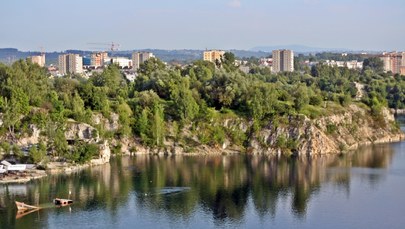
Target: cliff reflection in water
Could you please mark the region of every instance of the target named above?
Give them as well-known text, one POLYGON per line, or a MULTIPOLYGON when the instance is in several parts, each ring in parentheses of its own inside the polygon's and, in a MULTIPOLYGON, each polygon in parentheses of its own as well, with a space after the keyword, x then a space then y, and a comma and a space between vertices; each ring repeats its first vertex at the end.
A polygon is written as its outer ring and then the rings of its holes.
MULTIPOLYGON (((379 180, 384 178, 384 170, 391 162, 394 152, 389 144, 362 148, 356 153, 340 156, 329 156, 301 158, 284 158, 253 156, 144 156, 114 158, 110 164, 93 168, 70 175, 55 175, 23 186, 9 185, 0 187, 0 228, 9 228, 17 224, 22 227, 35 225, 37 216, 26 216, 16 222, 15 218, 14 199, 28 203, 48 203, 55 197, 68 197, 69 191, 73 194, 69 197, 76 201, 73 207, 85 211, 104 210, 113 218, 119 213, 118 209, 130 206, 156 214, 162 213, 186 219, 192 216, 198 208, 211 215, 218 224, 224 221, 238 222, 243 219, 249 204, 253 203, 253 208, 260 217, 277 216, 277 204, 291 204, 291 212, 298 218, 305 216, 308 202, 325 185, 331 185, 350 194, 350 180, 353 173, 361 176, 371 184, 377 185, 379 180), (180 187, 175 189, 170 187, 180 187)), ((60 212, 54 209, 40 212, 41 222, 45 222, 51 211, 60 212)))

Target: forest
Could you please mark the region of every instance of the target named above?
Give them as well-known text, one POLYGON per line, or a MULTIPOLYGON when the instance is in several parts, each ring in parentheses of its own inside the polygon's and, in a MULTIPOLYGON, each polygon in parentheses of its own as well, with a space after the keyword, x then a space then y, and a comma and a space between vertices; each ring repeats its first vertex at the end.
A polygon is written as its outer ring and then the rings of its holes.
POLYGON ((168 66, 155 57, 142 64, 134 82, 128 81, 116 65, 107 66, 102 73, 93 73, 88 79, 76 74, 58 78, 51 77, 46 69, 25 60, 20 60, 9 66, 0 63, 0 108, 2 125, 0 129, 2 157, 12 154, 27 162, 38 163, 49 157, 56 157, 82 164, 97 155, 97 147, 93 144, 89 144, 78 141, 71 145, 67 143, 64 133, 66 123, 70 120, 94 125, 102 138, 116 142, 128 138, 150 147, 162 147, 166 138, 186 144, 190 142, 190 135, 197 136, 200 143, 212 146, 220 145, 227 136, 236 144, 242 145, 269 121, 288 123, 288 117, 303 115, 312 119, 344 110, 348 105, 355 103, 368 109, 377 123, 382 118, 381 108, 386 107, 398 109, 405 109, 405 81, 403 76, 382 72, 382 62, 377 58, 370 58, 365 60, 363 69, 357 70, 339 67, 329 67, 321 63, 311 68, 296 65, 298 72, 273 74, 268 70, 251 64, 251 69, 248 74, 242 73, 234 63, 235 58, 234 54, 227 52, 221 61, 214 63, 199 60, 187 66, 168 66), (225 117, 238 117, 254 122, 248 134, 237 131, 231 131, 213 123, 225 117), (27 155, 16 144, 16 139, 28 133, 32 124, 42 130, 40 143, 29 148, 27 155), (119 129, 113 133, 93 124, 93 114, 99 114, 108 119, 114 113, 119 115, 119 129), (362 93, 355 87, 355 83, 365 85, 362 93))

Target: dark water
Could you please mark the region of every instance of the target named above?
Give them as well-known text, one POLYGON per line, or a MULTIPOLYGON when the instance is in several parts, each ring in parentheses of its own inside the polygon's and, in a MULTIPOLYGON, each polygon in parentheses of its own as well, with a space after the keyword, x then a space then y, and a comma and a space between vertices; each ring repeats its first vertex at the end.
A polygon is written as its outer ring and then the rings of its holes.
POLYGON ((54 175, 25 185, 10 185, 0 186, 0 228, 405 228, 405 142, 366 147, 353 154, 342 156, 294 159, 238 156, 192 156, 188 157, 174 156, 163 157, 153 156, 122 157, 113 159, 110 164, 85 170, 71 175, 54 175), (15 200, 41 205, 45 208, 16 220, 15 200), (56 208, 49 203, 55 197, 68 197, 69 189, 75 202, 71 207, 56 208))

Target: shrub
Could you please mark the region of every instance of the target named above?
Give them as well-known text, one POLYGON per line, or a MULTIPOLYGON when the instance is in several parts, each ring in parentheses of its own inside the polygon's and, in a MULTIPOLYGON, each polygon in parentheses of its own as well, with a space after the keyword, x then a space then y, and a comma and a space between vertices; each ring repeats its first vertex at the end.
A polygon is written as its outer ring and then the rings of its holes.
POLYGON ((330 134, 334 134, 336 132, 337 128, 337 126, 335 124, 329 123, 326 125, 327 133, 330 134))
POLYGON ((70 156, 70 158, 71 160, 80 164, 83 164, 91 160, 93 157, 98 155, 99 153, 99 149, 97 145, 95 144, 90 144, 82 142, 77 142, 74 147, 73 151, 70 156))

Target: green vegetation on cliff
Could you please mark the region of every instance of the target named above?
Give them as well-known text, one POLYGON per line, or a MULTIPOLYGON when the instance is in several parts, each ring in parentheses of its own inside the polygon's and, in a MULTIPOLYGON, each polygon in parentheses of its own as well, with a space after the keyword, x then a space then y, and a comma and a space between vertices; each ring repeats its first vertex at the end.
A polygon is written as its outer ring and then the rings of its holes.
MULTIPOLYGON (((382 118, 382 107, 405 108, 405 80, 397 75, 393 77, 380 72, 378 60, 367 60, 367 66, 361 71, 329 66, 320 64, 301 72, 272 74, 267 71, 253 71, 249 74, 242 73, 233 65, 234 55, 227 52, 222 63, 215 64, 203 61, 197 61, 193 64, 182 68, 165 66, 160 60, 152 58, 141 65, 137 77, 133 83, 128 81, 115 65, 108 66, 102 73, 94 73, 88 80, 74 75, 61 78, 50 78, 45 69, 24 60, 16 61, 12 66, 0 65, 0 108, 2 124, 0 131, 3 154, 19 151, 9 145, 15 145, 19 138, 32 134, 32 124, 41 131, 41 144, 29 151, 29 158, 33 163, 43 159, 44 149, 53 156, 79 162, 85 162, 95 155, 94 145, 77 141, 68 145, 64 132, 69 119, 95 126, 101 138, 117 142, 124 138, 133 137, 144 145, 152 147, 164 147, 165 140, 170 139, 179 144, 191 147, 200 144, 219 146, 227 139, 231 139, 233 144, 244 146, 251 138, 255 138, 257 132, 271 121, 275 125, 289 124, 288 118, 304 115, 310 118, 315 118, 337 113, 352 103, 364 104, 377 122, 382 118), (94 114, 100 114, 107 119, 112 119, 112 113, 118 114, 119 128, 111 132, 93 122, 94 114), (248 131, 226 128, 222 122, 230 118, 247 120, 253 123, 248 131), (364 89, 359 92, 354 83, 364 84, 364 89)), ((281 136, 274 147, 290 149, 296 147, 296 141, 281 136)))

